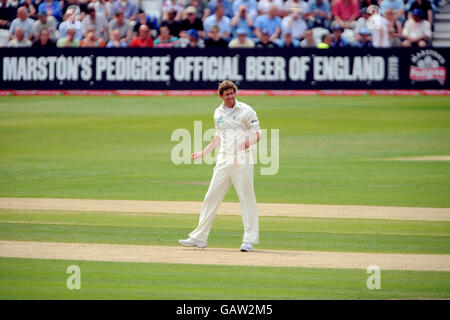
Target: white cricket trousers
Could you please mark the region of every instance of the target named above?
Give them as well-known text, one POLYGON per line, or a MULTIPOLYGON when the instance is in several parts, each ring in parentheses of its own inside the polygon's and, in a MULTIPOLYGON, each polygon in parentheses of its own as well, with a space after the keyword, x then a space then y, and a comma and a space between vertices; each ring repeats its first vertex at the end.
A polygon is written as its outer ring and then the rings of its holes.
POLYGON ((204 199, 197 228, 188 235, 192 238, 203 241, 207 241, 210 230, 215 216, 221 202, 232 184, 236 191, 240 201, 244 231, 243 242, 247 242, 253 244, 259 243, 259 227, 256 198, 253 185, 253 164, 249 163, 236 165, 223 162, 216 165, 214 169, 212 179, 204 199))

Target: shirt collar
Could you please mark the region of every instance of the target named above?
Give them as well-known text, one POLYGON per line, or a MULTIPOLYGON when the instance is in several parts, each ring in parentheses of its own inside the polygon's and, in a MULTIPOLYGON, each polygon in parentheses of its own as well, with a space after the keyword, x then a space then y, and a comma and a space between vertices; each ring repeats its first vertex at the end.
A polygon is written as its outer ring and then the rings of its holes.
MULTIPOLYGON (((233 110, 237 108, 237 109, 241 108, 239 106, 239 102, 236 98, 235 100, 235 103, 232 109, 233 110)), ((225 112, 225 108, 229 108, 225 106, 224 102, 223 101, 221 105, 223 109, 225 112)))

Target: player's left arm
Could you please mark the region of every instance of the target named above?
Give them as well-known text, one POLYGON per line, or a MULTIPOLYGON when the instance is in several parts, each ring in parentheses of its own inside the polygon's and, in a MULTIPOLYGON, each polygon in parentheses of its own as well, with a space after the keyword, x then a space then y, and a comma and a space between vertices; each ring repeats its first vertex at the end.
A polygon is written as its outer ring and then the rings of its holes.
POLYGON ((262 133, 260 127, 258 118, 256 113, 253 109, 249 113, 248 117, 246 117, 246 125, 248 129, 249 129, 251 133, 246 139, 246 140, 239 145, 239 149, 242 150, 246 150, 252 146, 253 145, 259 142, 262 137, 262 133))

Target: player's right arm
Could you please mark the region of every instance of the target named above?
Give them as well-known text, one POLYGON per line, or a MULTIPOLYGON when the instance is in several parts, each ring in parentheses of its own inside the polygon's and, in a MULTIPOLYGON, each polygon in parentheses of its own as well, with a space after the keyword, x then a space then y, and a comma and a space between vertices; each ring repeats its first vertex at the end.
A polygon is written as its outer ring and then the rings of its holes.
POLYGON ((202 158, 206 155, 210 153, 217 148, 220 144, 220 137, 217 135, 215 135, 211 140, 211 142, 206 146, 204 150, 200 152, 194 152, 191 156, 192 159, 196 160, 202 158))

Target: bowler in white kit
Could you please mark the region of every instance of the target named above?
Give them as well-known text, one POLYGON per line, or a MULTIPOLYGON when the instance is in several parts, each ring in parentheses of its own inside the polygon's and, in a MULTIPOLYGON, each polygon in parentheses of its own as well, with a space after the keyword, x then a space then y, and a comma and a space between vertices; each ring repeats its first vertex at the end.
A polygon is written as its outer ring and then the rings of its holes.
POLYGON ((262 135, 256 112, 248 105, 237 100, 236 96, 237 88, 235 84, 227 79, 220 83, 218 90, 219 95, 223 102, 214 112, 214 120, 216 132, 210 143, 203 151, 191 154, 194 160, 202 158, 220 146, 211 182, 203 202, 198 225, 189 235, 188 239, 178 241, 182 245, 192 247, 206 248, 208 236, 215 216, 221 202, 232 184, 237 192, 240 203, 244 228, 243 240, 240 250, 244 252, 252 252, 254 245, 259 243, 259 227, 256 198, 253 183, 253 160, 249 148, 260 140, 262 135))

